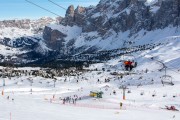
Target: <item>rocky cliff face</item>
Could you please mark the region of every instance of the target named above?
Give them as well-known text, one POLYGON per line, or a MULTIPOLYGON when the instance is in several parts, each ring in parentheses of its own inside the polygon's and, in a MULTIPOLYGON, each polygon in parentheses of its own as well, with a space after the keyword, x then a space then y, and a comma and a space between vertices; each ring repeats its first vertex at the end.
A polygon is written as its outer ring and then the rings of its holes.
POLYGON ((31 23, 30 19, 26 19, 22 20, 8 20, 0 21, 0 28, 2 29, 6 27, 15 27, 23 29, 30 29, 30 21, 31 23))
POLYGON ((41 31, 41 33, 44 28, 44 26, 45 26, 52 23, 57 24, 61 21, 62 18, 59 18, 53 19, 49 17, 43 17, 45 18, 41 18, 36 20, 25 19, 21 20, 8 20, 0 21, 0 29, 8 28, 12 28, 12 29, 14 28, 23 29, 27 30, 30 29, 33 31, 31 32, 37 33, 41 31))
MULTIPOLYGON (((101 0, 97 6, 95 7, 90 6, 85 8, 79 6, 75 9, 72 5, 67 9, 65 17, 60 23, 65 26, 78 26, 82 28, 82 32, 81 36, 74 38, 75 44, 79 39, 79 37, 84 37, 85 41, 92 41, 98 38, 102 39, 106 39, 114 34, 119 35, 117 34, 123 33, 129 31, 128 37, 130 37, 142 30, 148 31, 152 31, 158 29, 163 29, 169 26, 180 26, 180 0, 150 0, 152 1, 146 0, 101 0), (89 33, 93 32, 98 32, 92 37, 89 33)), ((52 29, 49 33, 48 28, 47 26, 44 31, 44 38, 45 40, 54 42, 59 39, 64 39, 65 41, 69 41, 68 37, 60 32, 62 31, 56 31, 56 34, 52 33, 52 29), (47 37, 46 36, 49 34, 49 36, 54 36, 53 40, 47 37)), ((83 45, 86 46, 86 43, 83 45)), ((93 45, 92 47, 97 45, 93 45)))
POLYGON ((65 18, 63 19, 61 19, 63 20, 59 23, 66 26, 67 25, 71 26, 76 25, 81 26, 85 25, 84 22, 85 24, 85 20, 84 16, 85 18, 84 14, 86 13, 86 8, 79 6, 78 6, 75 10, 73 5, 72 5, 70 6, 69 6, 66 12, 65 18))
MULTIPOLYGON (((98 27, 103 28, 107 30, 112 29, 117 32, 131 30, 131 34, 137 32, 142 29, 151 30, 153 30, 159 28, 164 28, 171 24, 175 26, 179 25, 180 13, 180 1, 178 0, 157 0, 154 4, 150 4, 145 0, 101 0, 97 7, 93 9, 87 9, 86 13, 84 12, 80 13, 84 15, 86 20, 88 21, 84 27, 84 32, 88 31, 88 33, 90 28, 93 31, 98 29, 98 27)), ((83 19, 79 18, 77 21, 72 21, 78 25, 77 23, 83 19)), ((68 21, 66 24, 69 25, 68 21)))
MULTIPOLYGON (((1 49, 0 55, 4 56, 4 59, 6 59, 6 56, 11 56, 18 57, 18 62, 23 63, 27 63, 29 60, 29 62, 34 61, 42 57, 47 55, 51 49, 46 47, 41 35, 45 26, 49 24, 59 24, 62 18, 61 17, 54 19, 48 17, 44 17, 36 20, 25 19, 21 20, 8 20, 0 21, 0 44, 2 51, 1 49), (7 54, 4 54, 4 51, 7 51, 7 54), (13 48, 14 50, 14 51, 12 50, 13 48)), ((52 35, 52 40, 54 36, 56 36, 57 35, 52 35)), ((3 61, 2 59, 1 62, 3 61)))
POLYGON ((28 19, 24 20, 20 20, 0 21, 0 38, 3 43, 7 45, 18 47, 27 46, 25 47, 33 51, 42 51, 43 47, 47 50, 51 49, 57 52, 56 53, 72 55, 72 54, 83 53, 95 52, 98 50, 107 50, 116 49, 122 47, 127 43, 133 43, 133 45, 140 45, 144 43, 152 43, 159 39, 163 39, 169 35, 176 35, 176 29, 180 24, 180 0, 101 0, 97 6, 83 7, 79 6, 75 9, 73 5, 69 6, 66 12, 65 18, 58 18, 58 20, 54 20, 50 18, 44 18, 34 21, 28 19), (26 37, 29 36, 33 36, 38 34, 41 33, 44 35, 38 35, 38 37, 26 37), (46 45, 40 43, 43 38, 46 45), (60 25, 49 25, 51 23, 55 23, 60 25), (167 34, 170 29, 174 32, 167 34), (161 36, 157 36, 161 33, 160 32, 164 35, 161 36), (48 26, 44 27, 46 25, 48 26))
POLYGON ((57 31, 59 30, 54 30, 48 27, 45 27, 43 34, 43 38, 46 40, 46 44, 47 44, 49 48, 56 50, 59 50, 61 47, 64 41, 64 39, 63 41, 64 37, 68 36, 67 35, 62 33, 63 32, 57 31))
MULTIPOLYGON (((29 40, 28 36, 33 36, 39 34, 41 34, 45 26, 49 24, 59 24, 62 18, 58 18, 54 19, 45 17, 35 20, 26 19, 20 20, 8 20, 0 21, 0 43, 10 46, 15 47, 21 47, 27 44, 30 45, 26 39, 25 40, 26 36, 29 40)), ((30 43, 32 43, 31 41, 30 43)))
POLYGON ((89 31, 90 28, 93 31, 99 28, 97 27, 103 28, 107 30, 113 29, 116 33, 117 32, 123 31, 122 32, 129 30, 131 31, 131 34, 137 33, 139 31, 143 29, 150 31, 155 29, 164 28, 170 25, 176 26, 179 25, 179 21, 180 17, 179 15, 180 11, 180 4, 179 0, 159 0, 157 1, 153 4, 148 3, 146 0, 101 0, 97 7, 90 12, 86 12, 88 13, 86 19, 91 22, 90 23, 89 25, 87 24, 84 30, 84 32, 89 31), (93 25, 96 24, 97 26, 93 25))

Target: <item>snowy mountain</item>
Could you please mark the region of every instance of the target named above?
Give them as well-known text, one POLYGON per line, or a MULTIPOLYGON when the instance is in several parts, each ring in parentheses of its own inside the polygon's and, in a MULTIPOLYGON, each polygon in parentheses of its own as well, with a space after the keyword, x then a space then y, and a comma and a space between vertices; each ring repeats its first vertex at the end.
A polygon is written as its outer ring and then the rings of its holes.
POLYGON ((75 10, 73 6, 69 7, 66 13, 66 17, 62 20, 60 25, 55 27, 51 25, 44 28, 43 36, 49 48, 56 50, 60 49, 56 43, 57 41, 60 47, 63 41, 65 45, 62 48, 70 52, 69 53, 77 51, 80 53, 85 51, 89 51, 94 52, 98 50, 108 50, 115 49, 123 47, 124 43, 131 42, 134 46, 147 44, 152 43, 161 39, 165 39, 167 37, 172 37, 178 34, 178 30, 176 30, 179 24, 179 5, 178 0, 145 0, 140 1, 138 0, 101 0, 95 8, 91 6, 86 8, 78 6, 75 10), (172 31, 167 34, 163 32, 168 30, 172 31), (147 37, 150 32, 153 37, 147 37), (74 27, 79 27, 79 29, 70 29, 74 27), (49 36, 53 36, 52 38, 49 36))
POLYGON ((3 38, 0 45, 0 61, 8 64, 13 63, 30 63, 35 61, 33 64, 39 67, 12 67, 0 67, 0 89, 1 93, 0 100, 0 120, 58 120, 62 119, 67 120, 152 120, 180 120, 180 38, 179 18, 180 8, 180 4, 179 0, 101 0, 97 6, 91 6, 86 8, 78 6, 75 10, 73 6, 69 7, 65 16, 59 24, 52 24, 45 26, 42 33, 29 31, 24 32, 25 28, 21 31, 18 27, 13 32, 7 28, 3 28, 2 33, 3 38), (130 71, 126 70, 124 63, 128 60, 135 61, 138 65, 130 71), (48 64, 48 68, 43 68, 38 66, 48 64), (65 64, 74 67, 67 68, 62 66, 65 64), (102 93, 102 97, 97 95, 102 93))
POLYGON ((51 24, 55 23, 53 24, 57 24, 59 23, 61 18, 51 19, 53 18, 47 17, 43 17, 45 18, 41 18, 36 20, 25 19, 19 20, 6 20, 0 21, 0 38, 3 39, 4 37, 12 39, 12 38, 16 38, 24 36, 31 36, 35 34, 41 33, 44 28, 45 25, 51 24))
MULTIPOLYGON (((32 58, 27 55, 27 57, 26 58, 21 58, 22 56, 26 56, 25 54, 35 54, 44 55, 49 51, 51 51, 51 49, 47 48, 43 41, 42 35, 41 35, 45 25, 52 24, 58 24, 61 20, 61 18, 59 18, 53 19, 48 17, 44 17, 36 20, 25 19, 21 20, 6 20, 0 21, 0 42, 1 46, 3 46, 0 54, 2 55, 0 56, 5 56, 2 58, 8 59, 5 57, 9 56, 14 57, 12 56, 16 56, 19 60, 18 59, 19 62, 23 60, 21 59, 24 59, 24 62, 27 61, 34 59, 38 59, 36 58, 32 58), (8 53, 10 54, 4 54, 4 50, 5 51, 8 53), (17 49, 14 51, 13 53, 13 49, 17 49)), ((3 62, 4 60, 4 59, 0 61, 3 62)))
MULTIPOLYGON (((56 53, 52 55, 54 59, 68 59, 72 60, 77 55, 81 56, 84 61, 83 54, 92 54, 91 59, 96 59, 102 51, 106 51, 98 58, 109 58, 120 55, 123 51, 119 51, 124 48, 131 49, 131 52, 147 50, 147 49, 151 50, 160 45, 166 47, 167 39, 172 42, 174 38, 179 36, 179 4, 178 0, 101 0, 97 6, 82 7, 78 6, 75 10, 73 5, 69 6, 66 12, 65 18, 62 18, 59 25, 55 24, 46 25, 43 30, 42 27, 36 27, 46 24, 56 22, 51 19, 44 19, 36 21, 31 21, 25 20, 20 22, 14 21, 15 25, 14 26, 9 23, 2 26, 6 26, 1 33, 4 39, 0 43, 10 46, 24 48, 29 48, 27 49, 34 53, 40 54, 41 58, 44 54, 48 59, 47 51, 52 51, 56 53), (9 26, 13 27, 18 26, 17 30, 15 29, 8 30, 9 26), (38 44, 40 40, 42 44, 38 44), (44 20, 46 22, 41 22, 44 20), (105 54, 107 56, 102 56, 105 54), (34 23, 35 25, 30 24, 34 23), (111 54, 107 55, 106 53, 111 54), (40 25, 37 23, 41 23, 40 25), (42 53, 38 51, 42 51, 42 53)), ((37 58, 38 60, 39 54, 37 58)))

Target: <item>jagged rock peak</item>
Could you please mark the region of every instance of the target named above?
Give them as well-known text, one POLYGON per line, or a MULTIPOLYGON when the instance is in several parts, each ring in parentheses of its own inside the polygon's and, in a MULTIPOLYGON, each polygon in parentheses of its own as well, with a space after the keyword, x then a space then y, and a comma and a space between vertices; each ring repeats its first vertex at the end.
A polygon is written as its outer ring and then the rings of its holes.
POLYGON ((67 10, 66 13, 65 17, 66 15, 66 17, 70 16, 73 17, 74 15, 74 10, 75 12, 74 7, 73 5, 70 5, 67 10))
POLYGON ((73 5, 69 6, 68 9, 66 13, 66 17, 62 20, 61 24, 65 26, 72 26, 76 25, 77 26, 82 27, 82 31, 85 33, 97 31, 102 37, 109 31, 112 31, 118 34, 120 32, 130 31, 129 37, 135 34, 141 30, 145 30, 150 31, 157 29, 162 29, 170 25, 176 26, 180 25, 180 0, 101 0, 99 4, 96 7, 92 8, 85 8, 78 6, 75 10, 73 5))
POLYGON ((85 9, 86 11, 85 7, 79 6, 75 9, 75 13, 80 14, 85 13, 85 9))
POLYGON ((86 8, 84 7, 78 6, 75 10, 73 5, 70 5, 67 10, 66 13, 64 20, 63 18, 62 21, 59 23, 65 26, 67 25, 71 26, 75 25, 79 26, 83 26, 81 25, 84 24, 84 20, 82 18, 84 17, 84 13, 86 13, 86 8))

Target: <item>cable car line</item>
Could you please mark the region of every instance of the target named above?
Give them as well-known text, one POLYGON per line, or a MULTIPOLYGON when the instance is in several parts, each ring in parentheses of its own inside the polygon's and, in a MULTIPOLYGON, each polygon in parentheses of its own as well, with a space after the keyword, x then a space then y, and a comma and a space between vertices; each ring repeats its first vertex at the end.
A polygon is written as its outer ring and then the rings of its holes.
POLYGON ((59 17, 61 17, 61 16, 47 9, 36 4, 30 1, 26 0, 25 1, 40 8, 44 10, 49 12, 50 13, 55 15, 59 17))
POLYGON ((55 5, 56 5, 65 10, 67 10, 67 9, 60 5, 50 0, 47 0, 50 2, 54 4, 55 5))

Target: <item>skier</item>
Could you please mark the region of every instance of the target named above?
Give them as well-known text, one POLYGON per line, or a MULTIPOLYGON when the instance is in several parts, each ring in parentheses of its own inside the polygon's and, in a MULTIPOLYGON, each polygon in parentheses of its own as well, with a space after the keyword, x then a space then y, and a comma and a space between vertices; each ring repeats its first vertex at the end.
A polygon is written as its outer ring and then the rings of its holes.
POLYGON ((130 69, 127 69, 131 71, 133 67, 132 64, 132 63, 129 59, 128 62, 128 68, 130 69))
POLYGON ((120 102, 120 109, 122 109, 123 104, 124 103, 120 102))
POLYGON ((65 104, 65 98, 63 98, 63 104, 65 104))
POLYGON ((116 95, 116 91, 114 89, 113 94, 116 95))
POLYGON ((128 61, 124 61, 125 70, 128 71, 129 65, 128 66, 128 61))
POLYGON ((72 99, 73 105, 75 102, 74 98, 73 97, 72 99))
POLYGON ((97 82, 98 83, 101 81, 98 79, 97 82))

